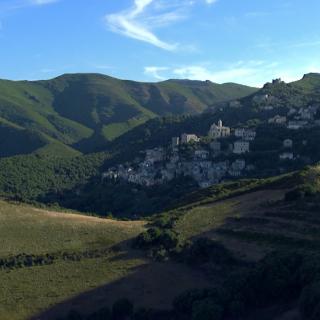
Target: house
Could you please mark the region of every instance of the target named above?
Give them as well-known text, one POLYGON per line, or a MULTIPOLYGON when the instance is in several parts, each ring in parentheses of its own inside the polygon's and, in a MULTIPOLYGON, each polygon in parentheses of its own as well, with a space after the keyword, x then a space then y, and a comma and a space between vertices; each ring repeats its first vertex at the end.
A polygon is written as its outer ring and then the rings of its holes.
POLYGON ((300 108, 299 112, 300 118, 300 119, 305 120, 313 120, 315 115, 316 115, 317 109, 313 107, 309 106, 308 108, 300 108))
POLYGON ((284 116, 277 115, 274 117, 269 119, 268 122, 270 124, 274 124, 281 125, 286 123, 287 122, 287 118, 284 116))
POLYGON ((294 158, 294 156, 292 152, 285 152, 279 155, 280 160, 293 160, 294 158))
POLYGON ((240 138, 247 141, 253 141, 255 139, 256 135, 256 131, 254 130, 242 128, 238 128, 236 129, 235 130, 235 134, 234 132, 235 137, 240 138))
POLYGON ((292 148, 293 146, 293 141, 290 139, 285 139, 283 142, 283 147, 286 148, 292 148))
POLYGON ((198 142, 201 140, 196 136, 198 135, 192 134, 187 134, 185 133, 181 135, 181 144, 187 144, 193 142, 198 142))
POLYGON ((230 176, 235 177, 240 177, 241 175, 241 171, 239 170, 230 169, 228 172, 230 176))
POLYGON ((203 169, 207 170, 212 167, 212 162, 210 161, 201 161, 200 163, 199 161, 199 166, 203 169))
POLYGON ((227 137, 230 136, 231 132, 230 128, 228 127, 223 126, 223 124, 221 120, 220 121, 219 119, 218 124, 213 124, 210 128, 208 135, 209 137, 214 139, 227 137))
POLYGON ((118 177, 118 172, 115 170, 110 170, 108 171, 103 173, 102 175, 102 179, 107 179, 116 180, 118 177))
POLYGON ((289 121, 287 128, 293 130, 298 130, 302 128, 308 124, 308 122, 307 121, 297 120, 295 121, 289 121))
POLYGON ((205 150, 195 150, 195 151, 194 155, 196 159, 203 160, 208 159, 209 155, 209 151, 205 150))
POLYGON ((231 165, 231 167, 233 170, 237 170, 241 171, 245 169, 246 165, 246 164, 245 160, 241 159, 239 159, 235 160, 231 165))
POLYGON ((250 151, 250 143, 248 141, 240 140, 242 141, 237 141, 234 143, 233 152, 233 153, 238 154, 242 154, 246 153, 250 151))

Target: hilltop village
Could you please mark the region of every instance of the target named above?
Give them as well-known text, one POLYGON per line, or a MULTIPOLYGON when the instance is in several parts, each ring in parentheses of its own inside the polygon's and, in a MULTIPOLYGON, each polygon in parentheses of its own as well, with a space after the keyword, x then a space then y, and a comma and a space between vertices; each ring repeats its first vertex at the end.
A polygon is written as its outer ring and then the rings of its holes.
POLYGON ((207 137, 198 137, 197 135, 185 133, 178 137, 172 137, 172 142, 170 146, 146 150, 144 160, 138 163, 136 162, 129 165, 120 165, 116 168, 112 168, 103 174, 103 178, 114 179, 123 179, 132 183, 148 186, 164 183, 182 175, 191 177, 198 183, 200 187, 205 188, 220 182, 227 177, 239 177, 245 174, 246 171, 254 169, 246 163, 240 156, 250 151, 250 141, 255 140, 256 132, 253 130, 241 128, 236 129, 232 132, 231 128, 224 126, 221 120, 218 123, 211 126, 207 137), (237 139, 234 143, 229 145, 227 150, 223 150, 221 140, 230 136, 233 135, 237 139), (231 162, 227 160, 223 161, 216 161, 217 157, 223 154, 225 155, 230 154, 238 155, 239 158, 231 162))
MULTIPOLYGON (((206 136, 199 137, 193 133, 184 133, 180 136, 172 137, 171 145, 145 150, 143 158, 138 158, 131 163, 122 164, 111 168, 102 174, 102 179, 117 180, 121 179, 128 182, 145 186, 150 186, 162 184, 182 176, 192 177, 202 189, 229 179, 249 176, 255 170, 255 166, 246 159, 257 136, 256 128, 240 127, 232 128, 226 125, 220 120, 211 125, 206 136)), ((266 121, 268 126, 275 126, 282 127, 289 131, 302 130, 307 127, 320 126, 320 121, 315 119, 320 110, 319 106, 310 106, 306 108, 289 107, 286 115, 275 114, 266 121)), ((299 154, 294 154, 293 150, 294 142, 288 133, 288 138, 284 139, 278 153, 278 161, 293 161, 299 158, 299 154)), ((276 110, 277 100, 270 95, 255 95, 251 101, 261 109, 269 111, 276 110)), ((237 108, 239 103, 235 101, 231 104, 237 108)), ((307 144, 307 140, 302 143, 307 144)))

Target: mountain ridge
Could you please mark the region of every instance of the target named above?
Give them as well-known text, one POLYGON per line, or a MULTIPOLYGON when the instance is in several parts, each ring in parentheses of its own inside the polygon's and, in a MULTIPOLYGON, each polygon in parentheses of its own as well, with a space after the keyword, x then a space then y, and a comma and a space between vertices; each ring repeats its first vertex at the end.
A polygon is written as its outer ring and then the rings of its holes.
MULTIPOLYGON (((256 91, 257 89, 240 85, 223 85, 201 82, 200 86, 194 86, 191 81, 184 84, 173 82, 145 83, 126 80, 120 80, 106 75, 82 73, 84 74, 65 74, 48 80, 28 81, 22 81, 0 80, 0 126, 4 124, 17 131, 17 126, 30 132, 40 132, 51 138, 57 143, 62 143, 81 152, 91 152, 107 147, 109 142, 135 127, 153 118, 166 115, 197 114, 202 112, 215 103, 240 98, 256 91)), ((54 143, 48 139, 46 144, 54 143)))

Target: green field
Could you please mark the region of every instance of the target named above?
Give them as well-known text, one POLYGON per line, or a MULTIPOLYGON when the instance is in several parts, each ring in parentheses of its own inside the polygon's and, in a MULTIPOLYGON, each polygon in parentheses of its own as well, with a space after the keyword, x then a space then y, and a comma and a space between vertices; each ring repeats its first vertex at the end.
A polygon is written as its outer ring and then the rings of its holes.
MULTIPOLYGON (((69 214, 45 211, 22 205, 17 205, 0 202, 0 240, 1 244, 0 257, 15 256, 22 253, 33 254, 54 254, 58 252, 73 252, 81 253, 86 250, 101 249, 107 249, 113 246, 133 237, 143 230, 144 222, 119 222, 74 214, 69 214)), ((133 268, 145 263, 143 259, 136 257, 128 260, 114 259, 119 253, 111 251, 101 257, 93 259, 81 259, 81 261, 69 261, 57 260, 54 264, 0 271, 0 280, 2 288, 0 295, 0 308, 1 320, 25 319, 56 304, 72 297, 78 294, 119 279, 129 274, 133 268)), ((126 251, 126 245, 118 249, 126 251)))
POLYGON ((53 263, 27 267, 19 267, 0 269, 0 308, 1 320, 25 320, 39 315, 34 319, 55 319, 59 315, 67 313, 71 309, 76 309, 82 312, 89 313, 103 306, 111 306, 114 301, 127 296, 138 306, 162 308, 170 308, 173 298, 185 290, 196 287, 205 287, 207 283, 205 276, 185 266, 171 262, 165 264, 154 262, 146 258, 143 252, 132 250, 127 242, 145 229, 145 222, 141 221, 133 222, 124 222, 85 216, 72 213, 53 212, 17 204, 11 204, 0 201, 0 259, 9 258, 23 253, 37 255, 49 254, 57 256, 53 263), (62 253, 76 254, 81 259, 71 260, 62 260, 62 253), (100 252, 98 257, 87 257, 83 254, 90 252, 100 252), (170 286, 174 282, 175 286, 170 286))

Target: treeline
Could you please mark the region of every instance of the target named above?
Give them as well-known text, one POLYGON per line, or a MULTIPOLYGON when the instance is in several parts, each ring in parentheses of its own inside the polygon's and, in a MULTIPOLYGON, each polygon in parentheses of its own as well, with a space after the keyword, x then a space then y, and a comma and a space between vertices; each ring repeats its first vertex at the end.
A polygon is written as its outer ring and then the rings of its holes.
POLYGON ((56 260, 69 261, 80 261, 84 259, 94 259, 101 258, 105 257, 111 252, 112 248, 110 249, 102 249, 88 250, 81 252, 62 252, 50 254, 42 254, 38 255, 30 254, 23 253, 18 255, 4 258, 0 258, 0 270, 9 270, 28 267, 40 266, 53 264, 56 260))
POLYGON ((46 194, 51 193, 57 194, 61 193, 65 190, 69 190, 86 183, 92 177, 99 174, 99 169, 109 155, 101 153, 88 156, 81 156, 73 158, 63 158, 52 155, 45 156, 35 155, 19 156, 0 159, 0 196, 6 197, 22 201, 35 201, 46 196, 46 194))

